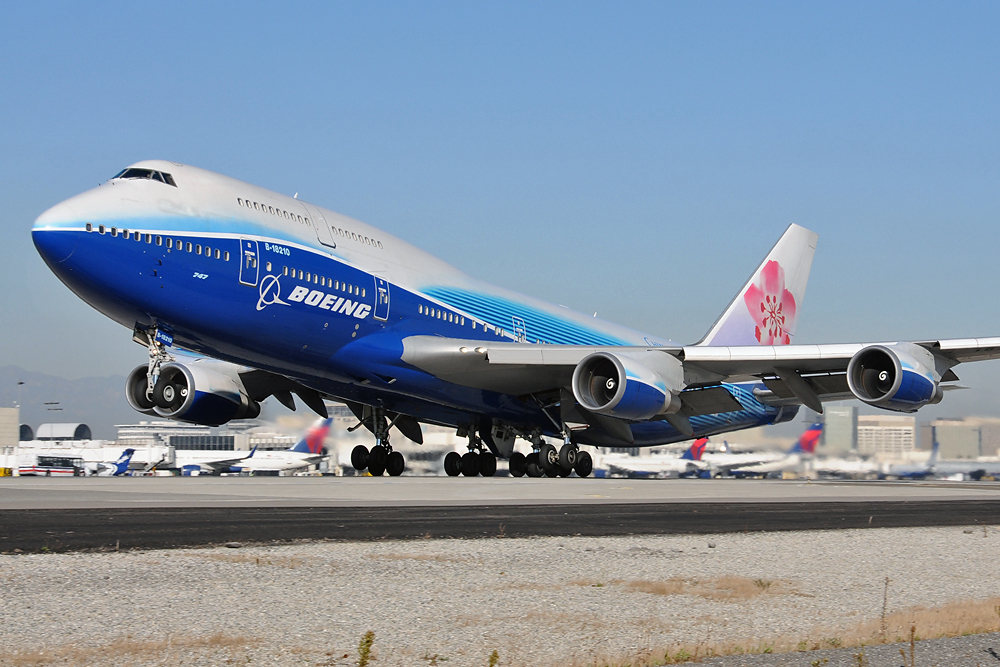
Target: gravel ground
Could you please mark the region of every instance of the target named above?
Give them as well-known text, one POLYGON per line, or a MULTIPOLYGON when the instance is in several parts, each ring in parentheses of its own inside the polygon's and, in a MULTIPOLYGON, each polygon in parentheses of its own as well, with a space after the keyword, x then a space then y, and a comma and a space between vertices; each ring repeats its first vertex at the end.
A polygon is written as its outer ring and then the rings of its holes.
MULTIPOLYGON (((502 665, 579 665, 640 654, 658 654, 681 643, 734 640, 762 644, 778 636, 825 636, 881 616, 884 578, 889 577, 888 612, 1000 595, 1000 531, 977 528, 886 529, 681 536, 443 540, 329 543, 111 553, 0 555, 0 664, 46 664, 23 654, 41 649, 62 664, 181 665, 255 664, 274 665, 356 665, 358 642, 367 630, 375 632, 372 667, 395 665, 484 666, 495 649, 502 665), (750 582, 756 578, 770 583, 766 591, 750 582)), ((826 657, 830 667, 842 664, 822 651, 720 660, 719 665, 805 665, 826 657)), ((995 636, 963 639, 981 662, 925 662, 922 649, 917 664, 991 664, 998 661, 977 647, 984 641, 1000 650, 995 636)), ((887 666, 902 664, 897 652, 889 651, 887 666)))

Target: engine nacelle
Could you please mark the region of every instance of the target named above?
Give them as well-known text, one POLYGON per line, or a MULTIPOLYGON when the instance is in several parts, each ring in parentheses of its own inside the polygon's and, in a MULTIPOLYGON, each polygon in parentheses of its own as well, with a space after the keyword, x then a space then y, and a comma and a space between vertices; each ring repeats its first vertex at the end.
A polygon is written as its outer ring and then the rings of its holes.
POLYGON ((577 364, 572 380, 572 389, 577 402, 586 409, 596 413, 634 421, 646 421, 658 415, 674 413, 680 410, 681 404, 678 394, 683 387, 683 366, 679 360, 664 352, 647 352, 642 354, 641 361, 632 355, 602 351, 590 355, 577 364))
POLYGON ((254 418, 260 414, 260 405, 250 398, 233 365, 211 360, 200 360, 189 363, 170 362, 161 366, 158 379, 151 394, 147 395, 146 366, 137 367, 129 376, 126 387, 127 398, 131 406, 143 413, 210 426, 218 426, 233 419, 254 418))
POLYGON ((847 376, 849 388, 857 398, 871 405, 898 412, 913 412, 930 403, 939 403, 943 395, 939 385, 940 377, 936 370, 933 355, 923 347, 909 343, 902 343, 893 345, 875 345, 864 348, 855 354, 848 365, 847 376))

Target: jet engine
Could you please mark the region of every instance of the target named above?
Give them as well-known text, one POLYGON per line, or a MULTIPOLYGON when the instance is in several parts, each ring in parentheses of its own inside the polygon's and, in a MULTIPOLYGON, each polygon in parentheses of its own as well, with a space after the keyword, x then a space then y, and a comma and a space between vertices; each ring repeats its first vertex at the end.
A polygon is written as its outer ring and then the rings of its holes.
POLYGON ((683 387, 683 367, 679 360, 664 352, 645 352, 640 359, 632 355, 602 351, 592 354, 580 361, 574 371, 572 382, 572 389, 577 402, 586 409, 596 413, 633 421, 646 421, 658 415, 676 413, 682 406, 678 395, 683 387))
POLYGON ((254 418, 260 414, 260 406, 249 395, 233 365, 209 360, 201 360, 190 363, 169 362, 161 366, 158 379, 151 394, 147 395, 147 366, 136 367, 128 377, 126 391, 128 401, 133 408, 146 414, 211 426, 218 426, 233 419, 254 418))
POLYGON ((935 369, 936 365, 933 355, 923 347, 908 343, 890 345, 875 345, 866 347, 857 352, 848 364, 847 377, 849 387, 857 398, 871 405, 898 412, 914 412, 925 405, 940 402, 943 394, 939 384, 941 378, 935 369))

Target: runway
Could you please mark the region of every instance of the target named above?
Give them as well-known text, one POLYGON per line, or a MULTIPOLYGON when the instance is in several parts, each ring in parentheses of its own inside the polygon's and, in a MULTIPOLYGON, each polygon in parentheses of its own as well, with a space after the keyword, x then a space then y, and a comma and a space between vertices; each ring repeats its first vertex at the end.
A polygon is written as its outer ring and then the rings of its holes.
POLYGON ((0 552, 52 550, 163 548, 235 542, 254 543, 308 539, 352 540, 603 535, 661 534, 994 524, 1000 522, 1000 483, 795 482, 718 480, 533 479, 397 478, 200 478, 0 478, 0 552))

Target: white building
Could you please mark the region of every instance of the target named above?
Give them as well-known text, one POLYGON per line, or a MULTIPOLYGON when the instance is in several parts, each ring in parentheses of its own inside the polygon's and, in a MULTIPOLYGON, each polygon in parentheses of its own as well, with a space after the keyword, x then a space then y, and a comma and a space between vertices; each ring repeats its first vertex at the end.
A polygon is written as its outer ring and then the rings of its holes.
POLYGON ((864 455, 880 455, 886 458, 902 458, 915 450, 916 438, 916 424, 915 417, 898 415, 858 415, 857 420, 857 441, 858 453, 864 455))

